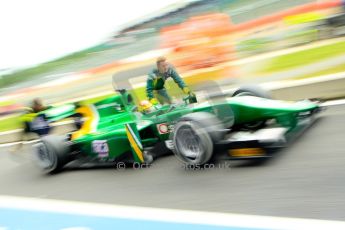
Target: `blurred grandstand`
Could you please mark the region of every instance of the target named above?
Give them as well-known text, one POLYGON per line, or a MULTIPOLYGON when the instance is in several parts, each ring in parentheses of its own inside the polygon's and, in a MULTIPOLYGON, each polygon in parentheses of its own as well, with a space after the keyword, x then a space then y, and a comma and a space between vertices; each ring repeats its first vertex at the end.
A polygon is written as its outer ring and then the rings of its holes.
MULTIPOLYGON (((61 84, 70 80, 81 79, 84 74, 108 74, 113 72, 120 64, 136 63, 136 66, 144 66, 139 75, 143 75, 156 56, 163 54, 168 56, 180 70, 186 71, 215 66, 238 58, 249 57, 253 55, 299 45, 330 38, 341 36, 345 33, 344 1, 338 0, 222 0, 181 0, 170 6, 126 24, 116 30, 108 40, 94 47, 73 54, 29 69, 12 72, 3 72, 1 79, 1 94, 7 94, 16 90, 44 84, 48 86, 47 82, 57 82, 61 84)), ((220 74, 228 76, 233 74, 232 70, 227 69, 220 74)), ((98 79, 100 85, 109 84, 104 80, 98 79)), ((131 74, 126 74, 127 78, 138 76, 131 74)), ((214 76, 220 73, 208 72, 214 76)), ((127 71, 134 67, 130 65, 127 71)), ((45 97, 51 97, 45 94, 41 95, 45 97)), ((95 88, 93 93, 98 93, 95 88)), ((70 91, 76 93, 76 89, 70 91)))
MULTIPOLYGON (((89 49, 73 54, 74 59, 69 59, 70 56, 49 63, 47 68, 37 67, 43 71, 29 71, 24 74, 16 73, 3 76, 2 87, 15 84, 18 88, 26 85, 16 84, 25 77, 27 79, 40 79, 45 76, 58 76, 65 73, 81 71, 110 63, 160 48, 162 44, 160 33, 164 28, 182 23, 195 16, 217 13, 222 13, 230 16, 231 23, 234 25, 244 25, 269 16, 281 12, 312 4, 318 4, 329 3, 335 7, 341 1, 289 0, 290 1, 281 0, 182 0, 153 14, 140 18, 125 25, 119 30, 107 41, 89 49)), ((333 23, 341 27, 345 20, 341 18, 327 21, 324 20, 329 16, 340 12, 340 8, 328 8, 325 10, 318 9, 314 6, 306 10, 298 11, 294 12, 300 14, 304 12, 313 11, 313 15, 305 15, 304 18, 309 18, 310 21, 301 19, 289 20, 283 20, 287 18, 275 18, 261 27, 255 27, 249 32, 238 34, 232 42, 236 45, 239 57, 281 48, 287 46, 297 45, 316 40, 342 34, 342 32, 337 32, 329 33, 329 25, 333 23)), ((47 81, 52 79, 48 77, 47 81)))

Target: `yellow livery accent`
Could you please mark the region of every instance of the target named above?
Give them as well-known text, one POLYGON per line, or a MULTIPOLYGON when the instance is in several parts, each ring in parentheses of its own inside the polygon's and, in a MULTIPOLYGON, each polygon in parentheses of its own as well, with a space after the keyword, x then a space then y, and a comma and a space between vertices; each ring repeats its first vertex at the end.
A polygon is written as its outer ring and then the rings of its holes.
POLYGON ((134 139, 134 137, 133 137, 131 132, 130 131, 128 126, 126 124, 126 133, 129 141, 134 151, 138 157, 141 162, 144 162, 143 154, 141 149, 140 149, 138 145, 134 139))
POLYGON ((97 115, 94 112, 90 106, 83 106, 77 109, 76 108, 76 113, 77 113, 81 114, 84 119, 85 117, 85 120, 80 130, 77 131, 73 133, 71 139, 73 140, 78 138, 95 130, 95 123, 97 115))

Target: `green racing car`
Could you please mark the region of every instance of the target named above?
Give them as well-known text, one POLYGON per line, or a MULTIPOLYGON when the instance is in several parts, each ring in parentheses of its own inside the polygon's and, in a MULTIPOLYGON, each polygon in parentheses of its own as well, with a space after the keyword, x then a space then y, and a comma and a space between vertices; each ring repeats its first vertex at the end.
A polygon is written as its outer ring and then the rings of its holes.
MULTIPOLYGON (((277 150, 285 146, 315 120, 317 114, 320 110, 318 103, 306 100, 296 102, 275 100, 271 99, 268 93, 256 87, 241 87, 230 96, 219 100, 211 100, 203 102, 197 102, 196 98, 186 97, 184 103, 176 104, 162 105, 147 113, 140 112, 134 102, 130 93, 125 90, 119 90, 117 94, 93 104, 78 106, 65 106, 64 114, 74 114, 82 118, 77 130, 69 134, 60 136, 54 135, 43 136, 35 146, 35 158, 38 165, 45 173, 55 173, 63 169, 65 165, 73 161, 100 163, 108 162, 123 162, 127 164, 149 164, 158 157, 168 154, 175 154, 177 158, 185 164, 191 166, 202 166, 213 160, 216 155, 230 160, 239 159, 261 159, 269 157, 277 150)), ((50 117, 59 116, 59 113, 50 115, 50 117)))

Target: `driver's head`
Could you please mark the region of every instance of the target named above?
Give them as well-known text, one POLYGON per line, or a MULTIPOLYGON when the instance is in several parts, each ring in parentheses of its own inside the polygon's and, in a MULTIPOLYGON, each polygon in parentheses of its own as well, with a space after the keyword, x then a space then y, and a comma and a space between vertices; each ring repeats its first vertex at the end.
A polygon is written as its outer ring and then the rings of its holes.
POLYGON ((149 113, 154 111, 155 109, 151 102, 150 102, 147 100, 142 100, 141 102, 140 100, 139 107, 139 111, 143 113, 149 113))
POLYGON ((165 73, 167 72, 169 68, 169 64, 166 59, 165 57, 161 56, 162 57, 158 57, 156 62, 158 70, 161 73, 165 73))

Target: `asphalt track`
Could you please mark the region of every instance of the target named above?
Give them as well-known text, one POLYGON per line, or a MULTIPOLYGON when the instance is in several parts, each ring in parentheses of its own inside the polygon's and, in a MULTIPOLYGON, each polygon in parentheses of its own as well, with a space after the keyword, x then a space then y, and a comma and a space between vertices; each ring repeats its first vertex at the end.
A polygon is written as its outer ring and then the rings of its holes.
POLYGON ((338 220, 345 220, 345 187, 344 183, 345 173, 344 167, 345 163, 345 105, 330 107, 313 126, 290 147, 282 151, 274 158, 263 165, 253 165, 241 163, 220 164, 218 168, 202 170, 186 170, 172 155, 158 160, 149 168, 143 169, 117 169, 113 166, 90 169, 70 168, 57 175, 44 175, 31 163, 29 155, 30 147, 25 147, 23 152, 10 155, 9 148, 0 148, 0 194, 5 195, 34 197, 80 201, 181 209, 226 212, 248 214, 293 217, 338 220))

